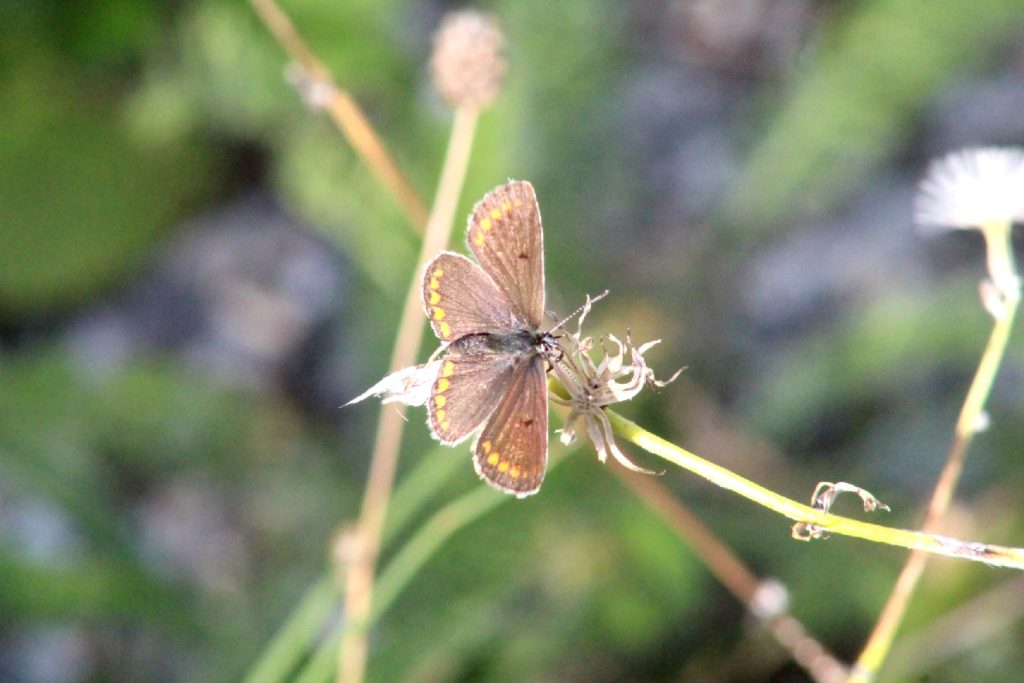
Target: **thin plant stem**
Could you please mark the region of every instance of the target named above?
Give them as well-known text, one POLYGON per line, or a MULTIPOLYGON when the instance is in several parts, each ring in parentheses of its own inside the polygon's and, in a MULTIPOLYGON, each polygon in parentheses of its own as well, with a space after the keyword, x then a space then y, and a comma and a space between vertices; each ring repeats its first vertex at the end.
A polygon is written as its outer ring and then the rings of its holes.
POLYGON ((485 486, 475 486, 471 491, 461 496, 436 512, 415 533, 380 573, 370 617, 375 622, 390 606, 420 569, 455 533, 500 505, 510 501, 510 497, 485 486))
POLYGON ((709 570, 738 601, 749 607, 761 582, 723 542, 687 508, 674 497, 655 479, 647 475, 634 474, 616 467, 615 472, 623 483, 654 512, 664 519, 689 546, 709 570))
POLYGON ((606 413, 615 433, 647 451, 697 475, 721 487, 788 518, 811 526, 825 533, 844 535, 879 543, 912 549, 918 549, 934 554, 982 562, 990 565, 1024 569, 1024 548, 1015 548, 965 541, 918 531, 895 529, 838 516, 791 500, 704 459, 645 430, 609 409, 606 413))
POLYGON ((890 657, 886 672, 892 680, 921 680, 923 675, 962 653, 970 651, 985 641, 1003 633, 1014 624, 1024 618, 1024 576, 1018 576, 1002 583, 938 618, 926 627, 899 640, 890 657))
POLYGON ((328 618, 336 608, 336 590, 329 576, 325 574, 310 587, 298 606, 267 647, 244 679, 245 683, 275 683, 286 680, 290 680, 292 672, 309 650, 310 645, 323 631, 328 618))
MULTIPOLYGON (((430 558, 456 533, 500 505, 514 501, 512 497, 485 486, 475 486, 474 488, 442 507, 420 526, 390 560, 377 578, 375 594, 369 619, 371 623, 376 623, 430 558)), ((549 461, 548 472, 553 470, 566 458, 558 457, 549 461)))
MULTIPOLYGON (((374 575, 382 531, 397 466, 399 448, 404 424, 399 411, 382 404, 360 517, 356 526, 345 581, 343 616, 345 627, 338 655, 337 680, 341 683, 357 683, 363 680, 367 655, 367 629, 374 584, 374 575)), ((478 117, 476 109, 460 108, 455 111, 452 131, 433 207, 428 221, 419 259, 420 265, 448 244, 459 197, 466 173, 478 117)), ((422 339, 422 315, 420 269, 418 267, 408 291, 389 367, 392 371, 415 364, 422 339)))
MULTIPOLYGON (((421 524, 377 577, 369 624, 376 623, 426 562, 456 533, 503 503, 510 502, 511 498, 486 487, 477 486, 446 505, 421 524)), ((346 628, 341 624, 335 631, 327 635, 315 651, 297 679, 311 683, 320 683, 329 679, 338 655, 339 639, 343 639, 346 628)), ((549 469, 556 467, 564 458, 552 459, 549 469)), ((311 640, 306 640, 301 649, 301 654, 308 651, 311 640)), ((275 680, 288 680, 287 678, 263 679, 270 683, 275 680)), ((396 489, 396 498, 401 492, 396 489)))
POLYGON ((430 452, 421 457, 417 456, 413 466, 395 486, 389 505, 382 537, 383 546, 387 546, 414 520, 421 521, 424 509, 428 503, 465 463, 464 459, 456 456, 449 447, 439 445, 430 452))
POLYGON ((329 683, 332 679, 335 669, 339 644, 338 637, 339 626, 337 630, 324 639, 313 653, 294 679, 284 679, 292 683, 329 683))
MULTIPOLYGON (((306 594, 279 629, 245 678, 246 683, 275 683, 292 679, 291 674, 300 661, 307 656, 318 639, 331 640, 331 646, 318 648, 304 667, 302 675, 317 680, 328 680, 333 677, 341 628, 337 628, 327 634, 329 617, 337 610, 337 589, 330 573, 326 572, 307 589, 306 594), (316 677, 326 665, 327 675, 316 677), (328 660, 314 665, 311 663, 324 659, 328 660), (330 653, 329 660, 324 650, 330 653)), ((402 530, 406 523, 422 511, 429 498, 436 493, 450 476, 454 468, 464 463, 461 459, 453 457, 448 448, 438 447, 425 457, 417 459, 415 467, 401 481, 393 493, 382 538, 385 545, 402 530)))
MULTIPOLYGON (((948 456, 932 494, 922 528, 926 532, 936 532, 949 508, 973 437, 984 419, 984 406, 1001 363, 1013 328, 1020 297, 1019 290, 1010 288, 1002 292, 1002 309, 996 316, 992 331, 958 418, 948 456)), ((916 550, 907 559, 866 643, 854 666, 849 682, 865 683, 874 679, 890 651, 897 632, 928 561, 928 555, 916 550)), ((989 269, 994 283, 1016 281, 1010 239, 1010 223, 988 225, 982 231, 986 241, 989 269)))
POLYGON ((423 234, 428 218, 428 211, 418 194, 400 170, 372 125, 352 96, 333 82, 330 72, 305 43, 289 18, 274 0, 251 0, 251 4, 271 32, 303 73, 304 78, 318 92, 314 105, 323 107, 350 144, 368 165, 381 183, 395 196, 416 231, 423 234))
MULTIPOLYGON (((648 451, 796 521, 812 524, 828 531, 883 543, 911 548, 922 548, 929 552, 1024 570, 1024 550, 972 543, 918 532, 890 529, 849 519, 821 511, 782 497, 655 436, 615 413, 607 411, 616 433, 648 451)), ((510 498, 483 487, 478 487, 445 506, 419 527, 399 550, 381 573, 372 607, 363 628, 381 618, 422 566, 458 531, 510 498)), ((811 638, 795 619, 785 614, 768 622, 773 635, 795 654, 795 660, 810 671, 816 680, 831 681, 832 657, 811 638)), ((343 620, 344 625, 325 637, 301 672, 301 680, 321 682, 328 679, 337 659, 338 639, 356 624, 343 620)), ((749 600, 761 583, 745 568, 737 570, 735 566, 726 570, 729 587, 749 600)), ((552 459, 552 469, 565 458, 552 459)), ((301 652, 308 651, 308 640, 301 652)))
POLYGON ((757 605, 759 591, 770 583, 761 580, 696 516, 653 477, 632 473, 616 467, 615 472, 627 487, 654 512, 663 518, 692 550, 712 574, 742 604, 765 621, 769 631, 795 662, 804 668, 810 677, 819 683, 833 683, 846 679, 846 667, 810 634, 799 621, 784 611, 760 614, 762 608, 757 605))

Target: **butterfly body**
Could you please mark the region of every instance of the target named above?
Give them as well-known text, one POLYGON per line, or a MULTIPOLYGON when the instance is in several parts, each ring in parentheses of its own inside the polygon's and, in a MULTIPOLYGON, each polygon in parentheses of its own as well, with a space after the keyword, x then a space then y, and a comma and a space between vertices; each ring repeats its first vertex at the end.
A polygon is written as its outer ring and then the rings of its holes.
POLYGON ((543 479, 547 461, 548 420, 546 366, 560 354, 557 342, 551 334, 541 330, 544 308, 543 240, 539 210, 532 185, 523 181, 506 183, 487 194, 473 209, 467 231, 467 244, 479 263, 452 252, 443 252, 427 265, 423 279, 423 302, 435 333, 446 347, 428 402, 428 423, 434 436, 443 443, 455 445, 484 425, 473 447, 475 470, 490 485, 521 497, 537 492, 543 479))
POLYGON ((514 354, 524 354, 534 349, 541 353, 548 336, 546 333, 533 333, 528 330, 521 330, 511 333, 481 333, 465 335, 451 343, 447 348, 447 353, 474 354, 484 355, 489 354, 509 355, 514 354))

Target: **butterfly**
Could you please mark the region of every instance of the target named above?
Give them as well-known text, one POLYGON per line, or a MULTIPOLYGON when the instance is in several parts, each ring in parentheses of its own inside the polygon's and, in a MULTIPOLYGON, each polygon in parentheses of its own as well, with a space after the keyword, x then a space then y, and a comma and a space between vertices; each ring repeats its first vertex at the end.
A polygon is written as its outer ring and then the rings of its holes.
POLYGON ((423 304, 435 335, 441 340, 443 354, 427 400, 428 422, 433 437, 450 446, 463 441, 484 425, 472 447, 475 470, 484 481, 501 491, 524 497, 538 492, 546 471, 548 447, 547 367, 561 355, 557 340, 550 332, 542 331, 545 301, 542 219, 533 186, 527 181, 512 181, 489 192, 475 205, 468 222, 466 242, 476 261, 446 250, 427 264, 423 276, 423 304))

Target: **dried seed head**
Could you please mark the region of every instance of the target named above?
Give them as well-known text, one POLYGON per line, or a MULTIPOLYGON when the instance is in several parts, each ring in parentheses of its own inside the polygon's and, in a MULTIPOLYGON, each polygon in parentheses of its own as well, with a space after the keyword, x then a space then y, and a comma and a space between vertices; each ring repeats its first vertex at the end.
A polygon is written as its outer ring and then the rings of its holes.
POLYGON ((987 310, 998 320, 1004 319, 1020 300, 1022 282, 1015 269, 1011 239, 1012 223, 1024 223, 1024 148, 970 148, 949 154, 931 164, 927 175, 921 185, 916 204, 916 221, 922 225, 980 229, 985 236, 989 282, 982 284, 982 300, 987 310))
POLYGON ((932 163, 920 190, 916 204, 916 219, 919 224, 960 228, 980 228, 991 222, 1013 222, 1024 221, 1024 150, 1012 148, 976 148, 952 153, 932 163))
POLYGON ((491 104, 500 92, 506 70, 506 62, 504 56, 504 38, 494 17, 472 10, 466 10, 448 14, 435 35, 434 52, 430 63, 435 85, 442 95, 453 107, 483 108, 491 104))
POLYGON ((615 403, 632 399, 646 386, 662 387, 673 381, 681 370, 666 381, 657 380, 644 359, 644 353, 661 341, 657 340, 635 347, 628 332, 625 343, 612 335, 599 341, 600 361, 596 361, 590 356, 595 344, 593 338, 582 336, 582 326, 593 301, 589 296, 580 313, 576 333, 560 336, 560 345, 564 355, 552 365, 552 370, 569 394, 569 400, 553 398, 554 402, 571 408, 559 439, 565 444, 572 443, 576 437, 578 422, 582 419, 587 434, 594 445, 601 462, 605 462, 610 453, 622 466, 633 471, 649 474, 655 473, 633 464, 615 442, 611 423, 605 409, 615 403))

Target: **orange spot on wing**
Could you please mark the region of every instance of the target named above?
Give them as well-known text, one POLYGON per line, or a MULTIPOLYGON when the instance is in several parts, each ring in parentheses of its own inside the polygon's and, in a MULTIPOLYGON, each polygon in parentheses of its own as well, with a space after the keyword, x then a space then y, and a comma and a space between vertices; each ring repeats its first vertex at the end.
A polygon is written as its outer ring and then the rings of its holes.
POLYGON ((440 307, 434 306, 432 310, 433 319, 439 321, 443 320, 446 316, 446 313, 444 309, 440 307))
POLYGON ((490 214, 491 218, 495 219, 495 220, 499 219, 502 215, 502 211, 496 208, 492 210, 490 214))
POLYGON ((498 470, 503 473, 508 471, 510 465, 509 461, 506 460, 501 462, 498 466, 498 470))
POLYGON ((432 305, 439 303, 441 299, 441 295, 435 291, 431 291, 429 297, 429 303, 432 305))
POLYGON ((446 339, 451 336, 451 330, 450 325, 446 322, 441 322, 439 328, 440 326, 440 331, 442 338, 446 339))
POLYGON ((435 407, 439 409, 443 408, 446 404, 446 397, 442 395, 436 395, 434 398, 435 407))
POLYGON ((446 378, 442 377, 437 380, 437 392, 442 393, 446 391, 450 385, 450 381, 446 378))
POLYGON ((454 374, 454 363, 450 360, 445 362, 442 368, 441 377, 449 377, 454 374))
POLYGON ((487 459, 488 464, 495 465, 499 462, 500 458, 499 454, 495 452, 496 453, 491 453, 487 459))

